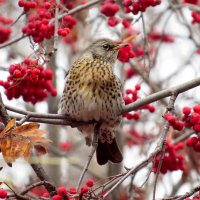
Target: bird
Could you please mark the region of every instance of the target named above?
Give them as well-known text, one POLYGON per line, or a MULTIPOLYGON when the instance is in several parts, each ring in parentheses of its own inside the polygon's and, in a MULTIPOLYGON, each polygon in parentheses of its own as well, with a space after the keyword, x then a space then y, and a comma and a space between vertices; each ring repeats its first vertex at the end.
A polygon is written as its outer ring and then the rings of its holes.
POLYGON ((121 113, 124 102, 122 95, 122 85, 119 79, 114 72, 114 66, 117 59, 118 50, 128 45, 125 43, 119 43, 110 39, 105 38, 94 41, 88 48, 85 49, 80 57, 76 59, 67 73, 65 79, 65 86, 60 100, 58 114, 66 115, 77 121, 86 122, 87 123, 83 125, 77 127, 85 136, 86 145, 91 146, 94 134, 95 124, 86 124, 91 121, 102 122, 98 134, 98 145, 96 151, 97 164, 104 165, 109 161, 112 163, 118 163, 122 162, 123 158, 121 151, 119 149, 115 136, 116 131, 120 123, 121 119, 120 113, 121 113))

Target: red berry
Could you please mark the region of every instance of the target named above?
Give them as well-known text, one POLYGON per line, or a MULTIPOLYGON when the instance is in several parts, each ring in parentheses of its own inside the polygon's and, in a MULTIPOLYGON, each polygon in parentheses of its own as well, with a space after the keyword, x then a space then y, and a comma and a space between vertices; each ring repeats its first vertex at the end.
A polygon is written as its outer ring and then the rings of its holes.
POLYGON ((89 180, 86 182, 86 184, 88 187, 93 187, 94 183, 95 182, 91 179, 87 179, 89 180))
POLYGON ((25 2, 23 0, 19 0, 18 3, 19 7, 24 7, 25 6, 25 2))
POLYGON ((200 142, 197 142, 193 147, 193 148, 196 152, 200 152, 200 142))
POLYGON ((16 69, 13 74, 15 78, 21 78, 22 76, 22 75, 21 71, 16 69))
POLYGON ((151 113, 155 112, 155 107, 151 105, 150 104, 148 108, 151 113))
POLYGON ((195 105, 193 108, 194 112, 198 113, 199 115, 200 113, 200 105, 195 105))
POLYGON ((69 190, 70 194, 76 194, 76 189, 73 187, 72 186, 69 190))
POLYGON ((1 199, 5 199, 7 196, 7 191, 3 190, 5 189, 0 189, 0 197, 1 199))
POLYGON ((136 74, 133 68, 129 67, 125 69, 125 75, 127 79, 128 79, 135 75, 136 74))
POLYGON ((140 90, 141 88, 140 84, 136 84, 135 87, 136 90, 140 90))
POLYGON ((183 112, 185 115, 189 115, 191 111, 191 108, 189 107, 185 107, 183 108, 183 112))
POLYGON ((200 132, 200 124, 194 124, 193 129, 195 132, 200 132))
POLYGON ((64 187, 60 187, 57 189, 58 195, 59 195, 63 197, 67 195, 67 189, 64 187))
POLYGON ((119 20, 115 17, 110 17, 108 20, 108 25, 112 27, 116 26, 119 22, 119 20))
POLYGON ((129 120, 131 120, 133 115, 130 113, 126 113, 126 118, 129 120))
POLYGON ((199 122, 200 120, 200 115, 197 113, 192 113, 190 117, 190 123, 195 124, 199 122))
POLYGON ((62 197, 59 195, 54 195, 52 198, 52 200, 62 200, 62 197))
POLYGON ((52 6, 51 5, 49 2, 45 2, 44 5, 45 8, 48 9, 52 6))
POLYGON ((122 4, 126 7, 127 7, 131 6, 132 2, 132 0, 123 0, 123 3, 122 4))
POLYGON ((184 127, 184 123, 181 121, 176 121, 174 125, 173 123, 173 128, 179 131, 181 131, 184 127))
POLYGON ((186 145, 190 147, 193 147, 196 143, 197 145, 198 139, 197 137, 189 137, 186 141, 186 145))
POLYGON ((138 119, 139 121, 140 116, 141 115, 137 112, 135 112, 132 116, 133 119, 137 121, 138 119))
POLYGON ((88 187, 86 186, 82 186, 81 189, 81 193, 83 194, 88 192, 88 187))
POLYGON ((57 90, 55 89, 54 88, 51 92, 52 96, 57 96, 57 90))

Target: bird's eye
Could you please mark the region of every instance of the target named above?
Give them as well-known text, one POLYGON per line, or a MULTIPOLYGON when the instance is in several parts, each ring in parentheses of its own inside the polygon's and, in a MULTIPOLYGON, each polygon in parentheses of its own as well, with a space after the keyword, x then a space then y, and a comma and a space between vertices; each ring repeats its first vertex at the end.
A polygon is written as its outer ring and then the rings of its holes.
POLYGON ((105 50, 109 50, 110 49, 110 45, 106 44, 104 44, 103 47, 105 50))

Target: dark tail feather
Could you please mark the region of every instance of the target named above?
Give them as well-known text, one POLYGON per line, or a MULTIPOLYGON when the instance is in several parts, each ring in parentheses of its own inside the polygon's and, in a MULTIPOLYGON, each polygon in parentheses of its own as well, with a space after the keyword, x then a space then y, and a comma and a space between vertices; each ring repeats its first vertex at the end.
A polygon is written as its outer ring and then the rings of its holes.
POLYGON ((120 163, 123 159, 123 157, 120 151, 116 142, 116 139, 113 139, 113 142, 110 144, 106 142, 105 143, 101 143, 99 139, 98 142, 98 144, 96 152, 97 161, 99 165, 103 165, 107 163, 108 161, 109 160, 114 163, 120 163))

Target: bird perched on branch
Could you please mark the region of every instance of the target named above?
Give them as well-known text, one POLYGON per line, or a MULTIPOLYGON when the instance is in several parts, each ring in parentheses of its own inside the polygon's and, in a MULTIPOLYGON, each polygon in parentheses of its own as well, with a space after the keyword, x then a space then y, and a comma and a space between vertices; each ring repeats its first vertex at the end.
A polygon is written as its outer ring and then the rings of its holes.
MULTIPOLYGON (((127 45, 128 44, 119 44, 109 39, 100 39, 91 44, 84 52, 81 57, 76 60, 66 75, 66 81, 59 107, 59 113, 69 116, 77 121, 88 122, 93 120, 97 122, 103 122, 100 127, 98 137, 98 144, 96 152, 97 160, 98 164, 102 165, 107 163, 108 160, 114 163, 118 163, 122 161, 123 158, 115 139, 115 132, 120 122, 121 118, 119 115, 122 109, 124 103, 121 91, 121 84, 117 76, 114 74, 113 69, 119 49, 127 45)), ((94 124, 86 124, 77 128, 85 135, 86 143, 89 147, 92 143, 92 139, 94 131, 94 124)))

